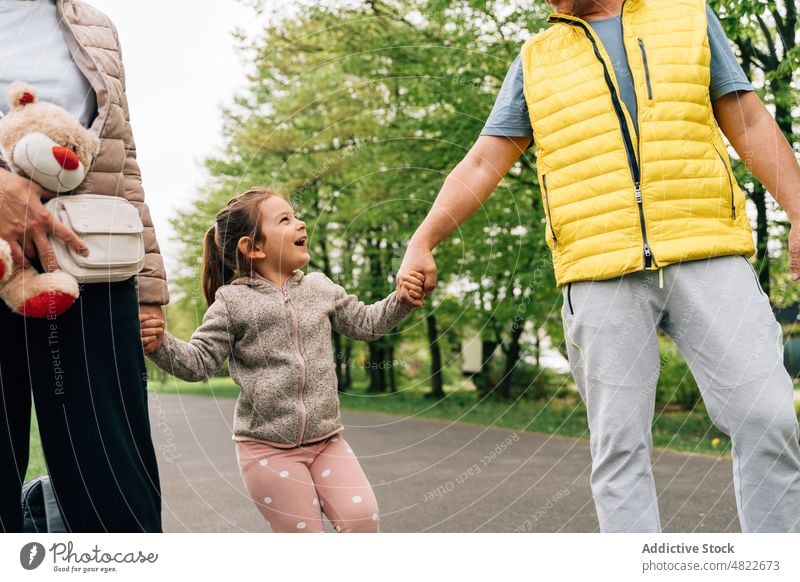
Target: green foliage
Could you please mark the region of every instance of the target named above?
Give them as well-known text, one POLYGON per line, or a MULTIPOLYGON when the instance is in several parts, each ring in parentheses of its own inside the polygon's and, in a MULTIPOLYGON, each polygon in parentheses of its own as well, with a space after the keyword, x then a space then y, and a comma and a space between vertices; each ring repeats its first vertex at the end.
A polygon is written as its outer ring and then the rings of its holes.
POLYGON ((559 373, 551 369, 538 367, 524 362, 515 367, 512 385, 512 396, 529 398, 541 401, 545 401, 555 398, 563 398, 569 394, 572 382, 571 376, 559 373))
MULTIPOLYGON (((408 240, 429 210, 446 174, 461 160, 479 134, 509 66, 530 30, 541 28, 546 6, 514 11, 508 2, 445 2, 430 0, 400 0, 322 4, 300 1, 291 16, 275 21, 253 39, 241 39, 243 53, 251 64, 251 83, 225 112, 223 153, 206 163, 211 179, 193 208, 183 211, 173 223, 183 244, 177 320, 181 324, 203 316, 204 306, 199 292, 200 239, 218 209, 235 193, 258 183, 290 194, 308 226, 312 270, 321 270, 368 304, 384 297, 390 292, 408 240)), ((542 231, 544 220, 531 157, 525 156, 479 213, 436 250, 439 285, 423 312, 435 314, 442 341, 454 343, 467 325, 506 343, 515 326, 555 327, 559 300, 542 231)), ((403 337, 427 338, 423 315, 402 323, 403 337)))
POLYGON ((701 396, 695 380, 688 366, 677 347, 670 339, 661 337, 659 340, 661 369, 656 391, 656 401, 663 405, 670 405, 689 410, 694 408, 700 401, 701 396))

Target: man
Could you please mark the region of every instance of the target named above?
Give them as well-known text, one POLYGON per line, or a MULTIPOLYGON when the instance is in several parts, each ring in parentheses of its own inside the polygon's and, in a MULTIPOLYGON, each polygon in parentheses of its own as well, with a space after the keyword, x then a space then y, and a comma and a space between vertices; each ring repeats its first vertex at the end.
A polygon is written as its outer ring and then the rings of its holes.
MULTIPOLYGON (((792 401, 792 381, 783 367, 781 330, 749 264, 754 247, 744 196, 737 186, 718 126, 750 169, 785 209, 792 224, 789 241, 793 279, 800 277, 800 170, 791 148, 737 65, 717 19, 700 0, 551 0, 550 27, 528 40, 512 67, 481 137, 446 181, 431 211, 412 238, 397 277, 414 270, 425 273, 426 294, 435 288, 436 269, 431 250, 477 210, 533 139, 537 147, 538 175, 546 217, 546 240, 552 251, 556 280, 564 295, 564 328, 571 368, 588 412, 592 461, 591 484, 601 531, 658 532, 661 527, 651 466, 651 428, 659 366, 658 327, 675 339, 697 380, 712 421, 731 436, 735 493, 743 532, 800 532, 800 435, 792 401)), ((410 305, 421 302, 402 296, 410 305)))

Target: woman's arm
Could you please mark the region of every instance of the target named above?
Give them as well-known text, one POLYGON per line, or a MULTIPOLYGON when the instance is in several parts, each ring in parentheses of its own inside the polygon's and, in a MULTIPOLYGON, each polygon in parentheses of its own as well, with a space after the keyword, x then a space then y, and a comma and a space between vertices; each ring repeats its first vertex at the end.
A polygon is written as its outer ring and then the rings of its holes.
MULTIPOLYGON (((207 309, 202 325, 193 333, 189 342, 179 340, 167 332, 163 332, 163 341, 160 347, 147 355, 159 368, 183 380, 193 382, 207 379, 217 371, 231 352, 235 335, 231 327, 231 322, 225 302, 218 292, 216 300, 207 309)), ((143 337, 145 333, 146 319, 142 319, 143 337)))

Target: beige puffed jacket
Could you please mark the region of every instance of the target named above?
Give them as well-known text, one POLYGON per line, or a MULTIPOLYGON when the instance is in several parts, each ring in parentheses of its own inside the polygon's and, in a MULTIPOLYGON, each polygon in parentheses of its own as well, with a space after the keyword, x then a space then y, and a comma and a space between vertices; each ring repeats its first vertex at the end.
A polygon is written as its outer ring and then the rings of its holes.
POLYGON ((133 138, 125 89, 125 77, 118 34, 112 22, 102 12, 79 0, 57 0, 56 4, 62 29, 74 61, 96 92, 98 112, 90 128, 102 138, 100 150, 84 182, 75 193, 82 192, 124 197, 138 209, 144 226, 145 263, 137 278, 140 304, 167 304, 169 300, 165 271, 148 208, 144 201, 144 192, 133 138))

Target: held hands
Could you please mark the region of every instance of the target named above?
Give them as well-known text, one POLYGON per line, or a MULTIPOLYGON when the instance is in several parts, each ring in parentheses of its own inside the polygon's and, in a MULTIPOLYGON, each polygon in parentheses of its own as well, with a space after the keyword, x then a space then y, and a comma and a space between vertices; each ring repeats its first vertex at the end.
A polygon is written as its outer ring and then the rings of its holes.
POLYGON ((424 303, 424 296, 431 295, 436 286, 436 265, 429 246, 412 240, 406 250, 404 258, 397 275, 397 297, 400 303, 413 307, 421 307, 424 303), (421 294, 418 290, 416 295, 411 294, 409 288, 404 286, 404 282, 409 280, 413 273, 413 280, 417 281, 418 285, 422 285, 421 294))
POLYGON ((164 320, 161 305, 140 305, 139 310, 139 315, 141 330, 141 337, 144 353, 150 353, 158 349, 161 345, 163 341, 164 329, 164 320))

